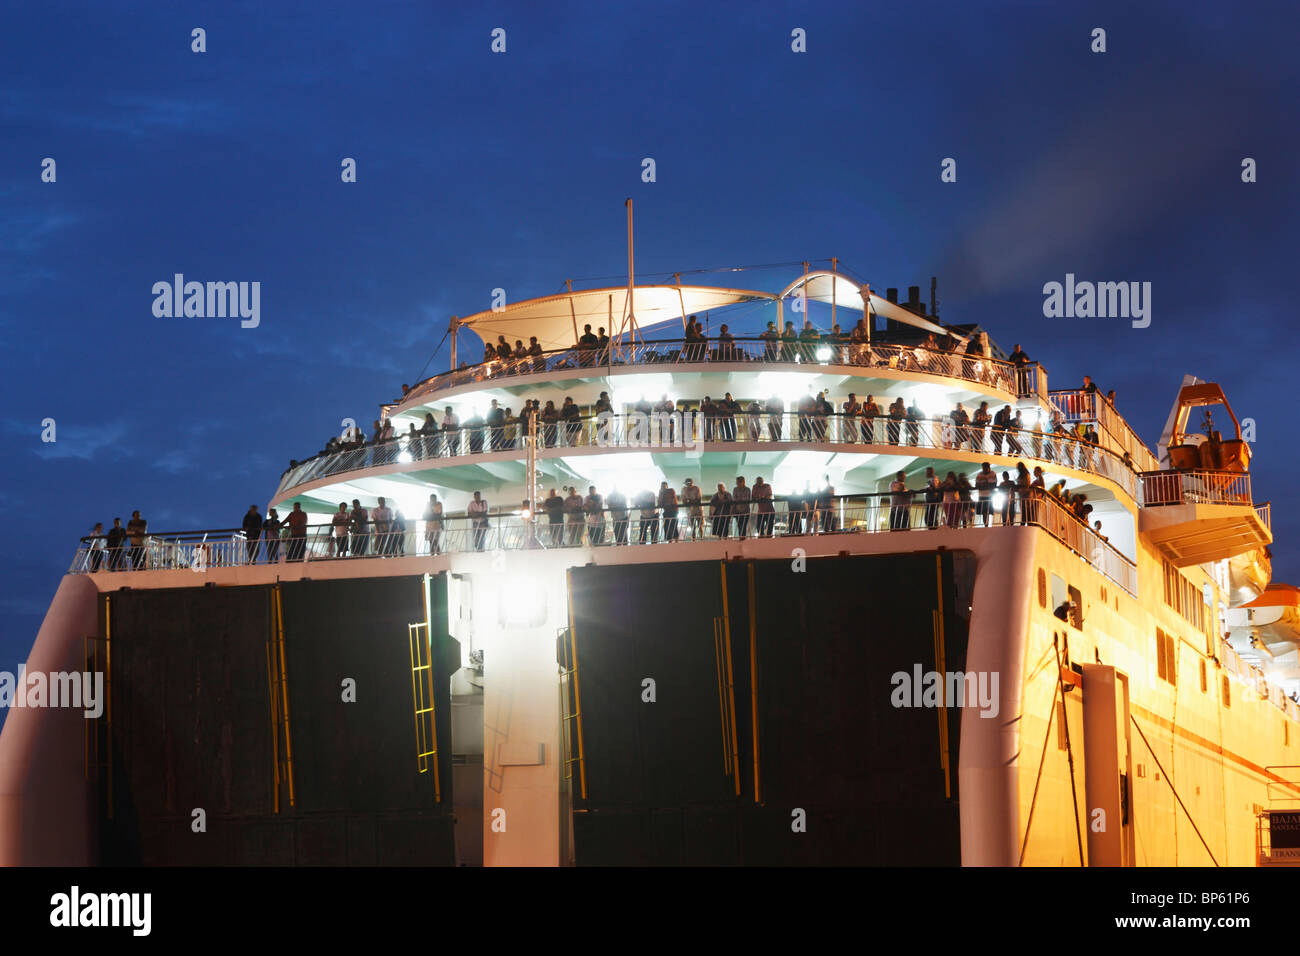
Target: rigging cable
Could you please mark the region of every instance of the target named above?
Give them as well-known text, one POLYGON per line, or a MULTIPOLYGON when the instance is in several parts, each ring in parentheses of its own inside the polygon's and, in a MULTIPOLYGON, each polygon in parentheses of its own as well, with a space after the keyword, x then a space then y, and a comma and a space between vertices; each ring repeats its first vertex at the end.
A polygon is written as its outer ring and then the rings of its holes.
POLYGON ((1068 727, 1068 716, 1066 712, 1064 685, 1061 670, 1061 663, 1059 643, 1059 638, 1054 632, 1054 647, 1056 651, 1058 687, 1060 693, 1062 720, 1062 728, 1064 732, 1071 783, 1071 794, 1074 807, 1074 820, 1076 827, 1076 838, 1078 846, 1080 867, 1085 866, 1079 817, 1074 765, 1068 727))
POLYGON ((1130 714, 1130 720, 1138 732, 1156 764, 1158 769, 1173 793, 1178 803, 1188 818, 1215 866, 1219 866, 1216 858, 1174 786, 1171 778, 1164 770, 1154 750, 1134 717, 1130 714))
POLYGON ((1043 771, 1047 755, 1051 729, 1056 712, 1054 692, 1052 705, 1049 709, 1049 713, 1040 763, 1037 774, 1020 854, 1018 865, 1023 866, 1028 843, 1028 838, 1031 827, 1043 771))
POLYGON ((435 348, 427 361, 415 378, 415 383, 417 384, 423 381, 423 375, 425 371, 445 342, 451 330, 450 325, 448 329, 444 334, 443 338, 435 348))
MULTIPOLYGON (((663 277, 668 277, 676 275, 690 275, 711 273, 734 272, 775 268, 782 268, 802 265, 804 260, 797 261, 760 264, 731 267, 700 268, 688 270, 677 270, 669 272, 642 273, 642 278, 663 277)), ((618 275, 576 278, 567 281, 576 282, 590 282, 597 281, 626 280, 626 275, 618 275)), ((825 257, 818 259, 806 260, 811 263, 829 262, 831 257, 825 257)), ((562 287, 558 291, 567 291, 561 282, 562 287)))

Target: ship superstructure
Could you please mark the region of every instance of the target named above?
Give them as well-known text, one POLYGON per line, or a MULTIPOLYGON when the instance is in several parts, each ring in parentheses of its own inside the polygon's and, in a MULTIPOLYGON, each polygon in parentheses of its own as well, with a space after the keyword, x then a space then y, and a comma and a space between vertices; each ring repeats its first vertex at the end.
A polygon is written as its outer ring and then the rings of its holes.
POLYGON ((282 474, 270 505, 295 524, 256 540, 234 531, 157 532, 114 551, 83 540, 27 665, 55 672, 89 660, 108 675, 111 706, 94 722, 57 711, 14 711, 0 739, 0 853, 6 862, 105 861, 580 863, 919 863, 985 865, 1252 865, 1300 858, 1268 825, 1300 806, 1295 590, 1269 585, 1270 509, 1251 495, 1248 445, 1236 434, 1189 435, 1190 411, 1229 404, 1217 386, 1186 379, 1159 450, 1148 449, 1107 396, 1089 385, 1053 390, 1042 365, 1000 348, 981 327, 944 325, 913 289, 881 296, 835 267, 805 271, 776 292, 681 284, 571 290, 452 320, 485 348, 383 406, 371 441, 352 428, 282 474), (219 803, 220 849, 183 835, 190 803, 219 803), (57 839, 35 836, 61 816, 86 822, 57 839))

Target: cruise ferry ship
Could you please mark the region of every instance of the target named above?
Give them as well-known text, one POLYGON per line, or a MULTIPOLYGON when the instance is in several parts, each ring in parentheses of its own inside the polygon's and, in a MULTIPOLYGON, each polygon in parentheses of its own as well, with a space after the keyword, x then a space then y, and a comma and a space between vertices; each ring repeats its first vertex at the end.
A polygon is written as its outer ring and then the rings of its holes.
POLYGON ((351 425, 320 454, 290 463, 268 503, 284 527, 179 531, 152 528, 131 538, 69 540, 73 557, 29 656, 26 674, 103 673, 106 699, 98 717, 69 707, 13 706, 0 738, 0 862, 7 864, 417 864, 421 865, 826 864, 1018 866, 1296 865, 1300 801, 1300 591, 1270 581, 1270 507, 1251 496, 1250 452, 1220 386, 1186 377, 1155 451, 1136 435, 1112 401, 1065 368, 1066 388, 1050 388, 1047 368, 994 342, 995 329, 942 323, 917 288, 880 295, 833 263, 795 273, 776 291, 672 283, 567 290, 452 320, 452 366, 383 405, 371 440, 351 425), (457 354, 457 341, 478 336, 473 355, 457 354))

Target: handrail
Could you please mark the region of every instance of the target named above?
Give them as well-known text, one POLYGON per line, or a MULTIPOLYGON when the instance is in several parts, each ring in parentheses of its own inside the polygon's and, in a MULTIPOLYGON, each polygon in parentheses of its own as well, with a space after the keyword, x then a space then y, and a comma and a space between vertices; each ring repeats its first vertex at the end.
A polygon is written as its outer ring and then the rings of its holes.
MULTIPOLYGON (((714 443, 751 442, 784 445, 818 443, 890 446, 968 451, 986 455, 1059 464, 1111 480, 1137 500, 1136 473, 1112 450, 1063 434, 1047 434, 1031 429, 998 429, 991 426, 954 425, 949 418, 895 419, 883 414, 870 420, 841 413, 824 416, 793 412, 700 416, 696 410, 668 413, 603 414, 564 421, 541 422, 541 450, 592 446, 618 448, 696 448, 714 443)), ((286 471, 276 491, 277 499, 294 488, 320 478, 385 465, 522 450, 521 424, 516 420, 503 425, 461 426, 431 435, 399 435, 387 441, 318 455, 286 471)))
POLYGON ((1155 471, 1159 469, 1159 461, 1108 399, 1096 391, 1084 389, 1051 390, 1050 398, 1066 423, 1096 422, 1103 436, 1112 440, 1102 444, 1111 444, 1122 454, 1127 452, 1137 471, 1155 471))
POLYGON ((613 343, 602 349, 574 347, 544 351, 536 355, 507 359, 495 358, 430 377, 415 385, 390 408, 461 385, 560 370, 581 370, 643 365, 717 363, 759 363, 771 365, 876 367, 933 374, 967 380, 1006 391, 1021 398, 1046 396, 1046 372, 1037 363, 1022 367, 990 357, 879 342, 858 342, 819 335, 816 339, 774 340, 757 337, 738 337, 723 341, 715 337, 702 340, 676 339, 613 343))
POLYGON ((1246 472, 1195 470, 1176 471, 1166 470, 1141 473, 1142 504, 1146 507, 1185 504, 1215 504, 1252 505, 1250 475, 1246 472))
POLYGON ((1035 490, 1012 497, 997 491, 982 499, 975 491, 967 501, 923 501, 923 490, 852 495, 773 496, 771 512, 760 512, 757 501, 741 509, 733 503, 716 507, 706 498, 696 506, 680 503, 672 509, 633 498, 624 509, 603 508, 561 513, 562 520, 553 524, 541 508, 534 523, 524 519, 520 509, 498 509, 478 519, 465 513, 445 514, 435 526, 416 518, 406 519, 404 532, 376 531, 372 520, 363 529, 350 525, 342 536, 332 524, 309 525, 299 537, 282 528, 279 536, 248 541, 239 530, 207 530, 149 535, 143 545, 108 549, 99 546, 103 536, 83 537, 68 573, 186 570, 201 572, 213 567, 353 558, 603 545, 607 542, 650 544, 679 539, 720 540, 763 536, 991 528, 1020 524, 1041 527, 1130 593, 1137 594, 1136 565, 1051 495, 1035 490))

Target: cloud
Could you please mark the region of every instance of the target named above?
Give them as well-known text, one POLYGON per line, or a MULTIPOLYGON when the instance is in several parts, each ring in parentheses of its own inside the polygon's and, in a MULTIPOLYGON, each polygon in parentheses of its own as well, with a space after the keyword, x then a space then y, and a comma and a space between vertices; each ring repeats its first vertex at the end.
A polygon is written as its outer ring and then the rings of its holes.
POLYGON ((224 103, 217 100, 130 93, 101 93, 93 104, 79 102, 74 105, 50 103, 46 94, 12 90, 0 95, 0 115, 11 121, 26 121, 76 129, 128 134, 137 137, 181 132, 217 134, 229 130, 233 114, 224 103))
MULTIPOLYGON (((60 233, 81 221, 82 217, 75 214, 42 208, 23 211, 6 208, 0 216, 0 253, 19 255, 31 255, 39 252, 60 233)), ((46 270, 36 270, 40 273, 46 270)))
MULTIPOLYGON (((65 460, 72 459, 88 461, 94 460, 103 450, 115 448, 129 432, 127 424, 119 421, 97 426, 79 425, 56 425, 55 442, 39 442, 35 450, 36 456, 49 460, 65 460)), ((12 424, 9 429, 12 433, 18 429, 12 424)))
POLYGON ((1089 115, 1072 117, 1056 144, 1041 152, 1006 191, 990 200, 976 223, 948 251, 936 271, 959 286, 995 292, 1022 285, 1027 279, 1039 284, 1046 265, 1066 256, 1079 256, 1093 246, 1135 233, 1204 190, 1204 182, 1231 152, 1244 124, 1240 111, 1231 109, 1222 91, 1190 88, 1168 82, 1135 100, 1131 88, 1117 94, 1089 115), (1209 136, 1204 124, 1206 114, 1223 117, 1209 136))

